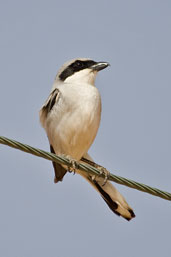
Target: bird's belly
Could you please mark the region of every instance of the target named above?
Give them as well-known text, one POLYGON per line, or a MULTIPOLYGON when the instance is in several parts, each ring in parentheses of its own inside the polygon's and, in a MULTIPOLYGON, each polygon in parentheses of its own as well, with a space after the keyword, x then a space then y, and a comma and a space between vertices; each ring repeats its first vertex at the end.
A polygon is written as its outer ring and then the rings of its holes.
POLYGON ((83 155, 87 152, 94 140, 99 126, 100 120, 100 115, 101 109, 99 104, 98 108, 95 108, 86 112, 78 109, 77 111, 71 113, 65 114, 61 120, 56 123, 54 118, 53 122, 49 128, 50 133, 48 133, 49 140, 53 147, 57 155, 62 155, 60 154, 68 155, 76 160, 80 160, 83 155))
POLYGON ((76 160, 80 160, 82 156, 86 153, 93 142, 97 132, 99 126, 101 114, 101 102, 100 95, 96 87, 84 85, 78 87, 70 84, 65 86, 65 90, 61 87, 60 89, 61 93, 61 97, 56 105, 50 113, 47 119, 45 127, 50 143, 53 147, 57 155, 63 154, 64 155, 68 155, 76 160))

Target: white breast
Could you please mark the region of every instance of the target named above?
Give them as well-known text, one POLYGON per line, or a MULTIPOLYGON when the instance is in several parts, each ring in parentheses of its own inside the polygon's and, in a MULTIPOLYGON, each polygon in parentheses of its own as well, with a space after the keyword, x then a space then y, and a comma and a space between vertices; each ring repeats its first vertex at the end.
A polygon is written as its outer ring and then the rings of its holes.
POLYGON ((93 142, 97 132, 99 126, 101 114, 101 102, 100 95, 96 87, 88 84, 77 85, 69 84, 63 84, 59 89, 61 93, 61 97, 48 116, 46 122, 45 127, 51 145, 52 144, 56 154, 63 154, 68 155, 77 160, 78 160, 86 153, 93 142))

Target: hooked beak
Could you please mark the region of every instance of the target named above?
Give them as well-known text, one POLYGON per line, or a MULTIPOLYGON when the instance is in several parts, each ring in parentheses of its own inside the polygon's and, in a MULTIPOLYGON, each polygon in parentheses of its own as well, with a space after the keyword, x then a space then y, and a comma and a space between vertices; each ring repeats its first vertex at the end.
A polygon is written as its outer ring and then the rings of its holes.
POLYGON ((104 69, 109 66, 110 66, 110 64, 106 62, 97 62, 97 63, 91 66, 91 69, 94 71, 99 71, 104 69))

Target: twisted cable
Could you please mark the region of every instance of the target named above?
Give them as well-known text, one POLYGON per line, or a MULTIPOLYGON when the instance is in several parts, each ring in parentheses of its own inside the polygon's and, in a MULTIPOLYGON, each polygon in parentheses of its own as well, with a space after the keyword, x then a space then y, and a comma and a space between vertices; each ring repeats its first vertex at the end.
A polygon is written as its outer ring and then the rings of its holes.
MULTIPOLYGON (((0 144, 3 144, 8 146, 25 152, 40 157, 44 158, 51 161, 57 162, 57 163, 66 165, 71 168, 72 164, 70 160, 62 156, 58 156, 52 153, 47 152, 43 150, 36 148, 30 146, 16 141, 5 137, 0 136, 0 144)), ((109 173, 108 179, 114 182, 128 187, 133 188, 140 191, 145 192, 152 195, 171 201, 171 193, 166 192, 156 188, 151 187, 147 185, 128 179, 109 173)), ((99 167, 104 169, 106 169, 101 166, 95 163, 83 158, 84 163, 76 163, 76 168, 78 169, 96 176, 101 176, 105 178, 105 174, 102 174, 100 170, 96 167, 99 167)))

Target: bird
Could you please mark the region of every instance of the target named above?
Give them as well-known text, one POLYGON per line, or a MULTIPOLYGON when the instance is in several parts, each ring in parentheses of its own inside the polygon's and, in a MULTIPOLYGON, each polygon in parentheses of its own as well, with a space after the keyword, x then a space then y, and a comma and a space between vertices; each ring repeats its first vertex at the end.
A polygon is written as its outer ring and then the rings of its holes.
MULTIPOLYGON (((65 63, 59 70, 56 76, 49 96, 39 111, 40 122, 47 134, 50 146, 50 151, 57 155, 64 156, 72 160, 79 162, 84 158, 93 161, 88 151, 96 136, 100 124, 101 116, 101 96, 95 84, 95 80, 98 72, 106 68, 110 65, 108 62, 96 61, 86 58, 76 58, 65 63)), ((112 211, 119 216, 121 216, 128 221, 135 217, 134 211, 128 204, 125 199, 112 183, 107 180, 104 184, 104 179, 100 176, 95 177, 85 172, 76 169, 76 173, 80 174, 84 178, 92 185, 101 196, 112 211)), ((68 170, 66 166, 53 162, 53 164, 55 175, 54 182, 56 183, 63 180, 63 178, 68 170)))

